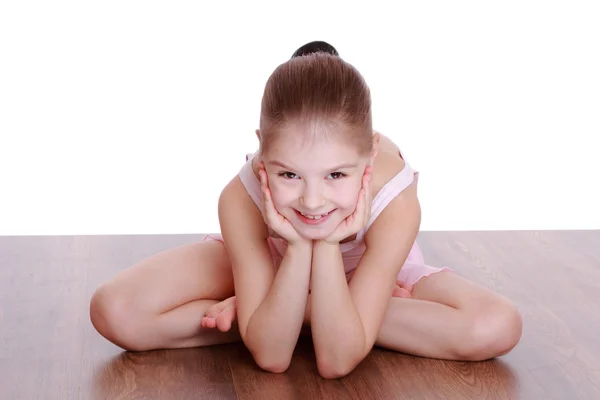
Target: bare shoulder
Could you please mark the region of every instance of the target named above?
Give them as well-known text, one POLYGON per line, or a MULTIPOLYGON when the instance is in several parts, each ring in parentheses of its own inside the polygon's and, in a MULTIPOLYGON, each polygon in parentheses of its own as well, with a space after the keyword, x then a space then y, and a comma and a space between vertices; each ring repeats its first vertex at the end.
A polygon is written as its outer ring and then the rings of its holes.
MULTIPOLYGON (((417 183, 413 181, 387 204, 367 231, 365 238, 369 256, 365 259, 367 264, 380 265, 378 266, 388 265, 397 274, 397 259, 405 260, 415 240, 419 230, 421 221, 421 208, 417 193, 417 183)), ((404 169, 406 164, 397 145, 385 136, 380 135, 380 150, 376 156, 373 183, 374 195, 388 182, 404 169)))
POLYGON ((374 197, 382 188, 389 181, 401 171, 405 166, 405 161, 402 159, 399 147, 389 138, 379 132, 376 133, 379 134, 379 150, 374 161, 374 165, 372 187, 372 196, 374 197))

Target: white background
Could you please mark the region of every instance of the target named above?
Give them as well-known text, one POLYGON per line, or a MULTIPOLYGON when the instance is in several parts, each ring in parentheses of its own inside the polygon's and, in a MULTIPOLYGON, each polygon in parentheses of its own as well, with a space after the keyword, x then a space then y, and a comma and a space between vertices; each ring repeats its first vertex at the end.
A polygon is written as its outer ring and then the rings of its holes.
POLYGON ((306 1, 288 4, 276 1, 234 2, 168 1, 19 1, 0 2, 0 235, 205 233, 218 232, 217 199, 221 189, 241 167, 245 154, 258 148, 255 136, 263 87, 274 68, 288 59, 296 48, 311 40, 325 40, 337 47, 343 57, 363 73, 372 90, 375 128, 395 140, 413 166, 421 172, 419 193, 423 209, 422 230, 600 229, 599 158, 596 143, 600 128, 600 11, 598 1, 448 1, 390 2, 306 1))

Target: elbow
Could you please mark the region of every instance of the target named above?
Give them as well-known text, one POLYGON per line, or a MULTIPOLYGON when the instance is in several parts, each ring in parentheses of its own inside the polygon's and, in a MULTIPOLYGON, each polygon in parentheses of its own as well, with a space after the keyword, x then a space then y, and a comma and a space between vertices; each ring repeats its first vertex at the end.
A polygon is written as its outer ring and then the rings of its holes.
POLYGON ((337 346, 336 345, 321 347, 315 346, 315 350, 318 372, 321 377, 325 379, 337 379, 342 378, 350 374, 364 359, 370 351, 371 347, 365 347, 360 341, 346 341, 337 346))
POLYGON ((346 362, 334 363, 327 363, 317 360, 317 366, 318 372, 321 377, 325 379, 339 379, 344 377, 351 373, 355 369, 356 365, 353 363, 346 362))
POLYGON ((284 373, 289 367, 291 363, 291 357, 284 358, 271 355, 265 355, 253 354, 253 357, 256 363, 262 370, 273 373, 284 373))
POLYGON ((337 379, 342 378, 350 374, 365 357, 359 354, 354 354, 354 355, 346 353, 346 354, 336 356, 332 354, 322 355, 317 354, 317 368, 320 376, 325 379, 337 379))
POLYGON ((273 373, 284 373, 290 366, 294 348, 288 349, 282 348, 282 346, 273 346, 269 341, 262 338, 257 338, 256 335, 249 335, 249 328, 241 326, 240 331, 242 340, 246 348, 250 353, 254 361, 259 368, 265 371, 273 373))

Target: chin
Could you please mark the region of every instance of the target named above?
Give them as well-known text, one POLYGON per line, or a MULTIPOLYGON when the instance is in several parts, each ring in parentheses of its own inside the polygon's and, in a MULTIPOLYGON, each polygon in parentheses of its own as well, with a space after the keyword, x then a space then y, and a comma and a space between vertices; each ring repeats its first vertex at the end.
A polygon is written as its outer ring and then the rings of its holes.
POLYGON ((306 232, 304 231, 300 233, 301 235, 308 239, 315 240, 323 240, 330 236, 333 231, 318 231, 306 232))

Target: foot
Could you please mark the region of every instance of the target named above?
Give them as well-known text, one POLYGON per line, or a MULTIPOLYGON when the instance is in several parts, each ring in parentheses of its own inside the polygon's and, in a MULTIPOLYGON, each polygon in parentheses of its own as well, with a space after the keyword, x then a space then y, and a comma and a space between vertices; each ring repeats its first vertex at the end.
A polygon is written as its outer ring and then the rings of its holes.
POLYGON ((201 320, 201 326, 204 328, 216 328, 223 332, 226 332, 230 330, 233 323, 236 319, 237 313, 236 297, 233 296, 208 308, 204 316, 201 320))
POLYGON ((411 284, 404 283, 403 281, 397 281, 393 293, 393 297, 407 298, 411 298, 412 296, 412 292, 413 288, 411 284))

